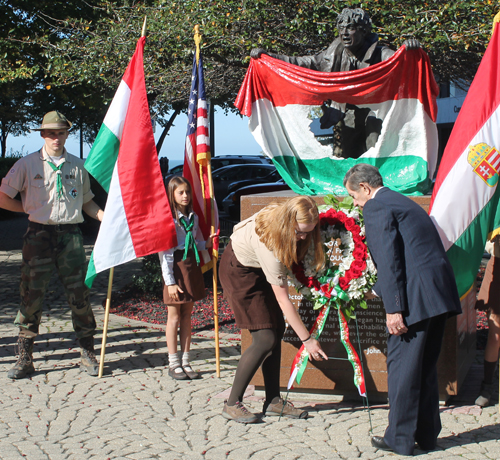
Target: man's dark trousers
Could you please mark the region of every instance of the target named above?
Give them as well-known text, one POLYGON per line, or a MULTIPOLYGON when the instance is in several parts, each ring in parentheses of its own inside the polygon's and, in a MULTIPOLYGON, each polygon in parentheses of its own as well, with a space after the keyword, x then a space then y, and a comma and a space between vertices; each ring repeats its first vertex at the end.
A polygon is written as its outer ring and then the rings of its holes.
POLYGON ((406 455, 412 455, 415 447, 412 438, 416 441, 423 450, 430 450, 435 448, 438 435, 441 429, 441 423, 439 415, 439 394, 437 372, 437 363, 441 347, 446 322, 448 315, 442 314, 408 326, 408 332, 401 336, 389 335, 387 360, 388 374, 389 401, 390 405, 389 424, 384 436, 385 442, 397 452, 406 455))

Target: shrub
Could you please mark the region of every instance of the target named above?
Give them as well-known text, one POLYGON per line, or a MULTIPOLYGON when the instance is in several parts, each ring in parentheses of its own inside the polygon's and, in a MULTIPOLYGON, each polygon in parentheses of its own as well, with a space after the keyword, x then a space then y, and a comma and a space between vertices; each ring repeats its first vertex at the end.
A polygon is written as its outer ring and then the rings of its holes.
POLYGON ((159 258, 157 254, 153 254, 142 258, 142 266, 143 274, 138 276, 134 274, 132 285, 141 292, 162 298, 162 289, 163 289, 161 268, 159 258))

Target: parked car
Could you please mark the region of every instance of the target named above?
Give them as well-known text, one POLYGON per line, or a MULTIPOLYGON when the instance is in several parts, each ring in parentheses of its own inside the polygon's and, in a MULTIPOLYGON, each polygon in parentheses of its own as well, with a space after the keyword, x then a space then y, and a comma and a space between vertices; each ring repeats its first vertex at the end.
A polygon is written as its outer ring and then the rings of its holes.
MULTIPOLYGON (((211 160, 212 172, 222 167, 235 164, 272 164, 272 160, 266 156, 260 155, 224 155, 213 157, 211 160)), ((168 172, 168 175, 182 175, 183 171, 183 164, 171 168, 168 172)))
POLYGON ((222 208, 225 214, 232 220, 238 221, 240 220, 241 206, 241 196, 285 190, 290 190, 290 187, 285 183, 283 179, 281 179, 273 183, 264 183, 246 186, 238 189, 226 196, 222 201, 222 208))
POLYGON ((228 194, 233 192, 240 188, 252 185, 256 185, 258 183, 273 183, 278 181, 282 178, 276 169, 266 176, 256 179, 255 178, 251 179, 245 179, 231 183, 228 187, 227 192, 228 194))
POLYGON ((266 156, 260 155, 224 155, 222 156, 216 156, 211 159, 212 171, 214 171, 224 166, 236 164, 272 164, 272 160, 266 156))
POLYGON ((263 182, 263 178, 267 177, 272 172, 276 170, 275 166, 270 164, 236 164, 222 167, 213 172, 212 176, 213 180, 214 194, 218 206, 222 209, 222 199, 227 195, 228 187, 235 182, 243 180, 251 180, 255 183, 259 182, 263 182))

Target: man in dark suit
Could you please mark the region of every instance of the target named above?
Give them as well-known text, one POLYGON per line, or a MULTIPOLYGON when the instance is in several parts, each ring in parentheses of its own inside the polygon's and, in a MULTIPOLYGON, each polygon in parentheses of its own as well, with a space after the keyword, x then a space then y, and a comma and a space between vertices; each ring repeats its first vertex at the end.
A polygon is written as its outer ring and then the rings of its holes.
POLYGON ((367 244, 378 272, 378 280, 373 289, 376 295, 382 298, 386 312, 386 322, 389 335, 387 346, 388 390, 390 407, 389 424, 383 437, 374 436, 371 441, 373 446, 380 449, 394 451, 403 455, 413 455, 416 441, 423 450, 434 450, 441 429, 437 372, 437 366, 446 320, 451 315, 462 313, 453 271, 435 227, 425 211, 410 199, 383 186, 383 180, 377 168, 367 164, 357 164, 348 171, 344 179, 344 185, 354 200, 354 204, 363 208, 367 244))

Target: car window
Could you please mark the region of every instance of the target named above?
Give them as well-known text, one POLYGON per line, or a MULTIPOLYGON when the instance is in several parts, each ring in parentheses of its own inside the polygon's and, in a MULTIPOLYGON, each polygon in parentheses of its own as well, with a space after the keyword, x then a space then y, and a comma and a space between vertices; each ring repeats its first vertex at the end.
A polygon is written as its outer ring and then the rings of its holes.
POLYGON ((246 178, 248 174, 248 169, 245 167, 235 167, 234 170, 235 170, 235 174, 232 177, 233 180, 241 180, 246 178))
POLYGON ((175 175, 182 175, 183 171, 183 164, 176 166, 170 169, 169 172, 170 174, 175 175))
POLYGON ((258 168, 253 168, 252 175, 252 177, 257 178, 261 178, 266 176, 269 175, 270 170, 268 168, 256 167, 258 168))
POLYGON ((234 169, 230 169, 230 170, 225 171, 217 176, 219 179, 225 181, 233 178, 234 177, 235 171, 234 169))
POLYGON ((275 181, 279 180, 281 177, 277 170, 275 171, 269 175, 269 179, 275 181))

